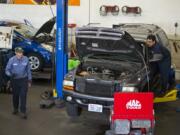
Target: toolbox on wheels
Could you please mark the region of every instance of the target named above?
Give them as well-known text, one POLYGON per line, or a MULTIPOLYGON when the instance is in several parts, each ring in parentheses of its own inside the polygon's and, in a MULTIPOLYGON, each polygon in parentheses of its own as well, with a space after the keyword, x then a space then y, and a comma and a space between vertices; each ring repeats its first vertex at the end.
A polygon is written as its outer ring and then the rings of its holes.
POLYGON ((112 108, 111 115, 110 130, 106 131, 105 135, 154 135, 155 123, 153 101, 154 97, 153 93, 149 92, 139 93, 134 92, 136 93, 115 93, 114 96, 114 107, 112 108))

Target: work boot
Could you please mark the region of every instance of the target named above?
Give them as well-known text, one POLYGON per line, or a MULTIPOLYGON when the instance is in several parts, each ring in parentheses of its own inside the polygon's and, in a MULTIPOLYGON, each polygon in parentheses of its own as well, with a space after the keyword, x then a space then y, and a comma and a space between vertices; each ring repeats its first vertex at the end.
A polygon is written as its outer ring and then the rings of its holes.
POLYGON ((14 109, 12 113, 13 115, 17 115, 18 113, 18 109, 14 109))
POLYGON ((180 112, 180 108, 176 108, 176 112, 180 112))
POLYGON ((21 113, 20 115, 22 119, 27 119, 27 114, 25 113, 21 113))
POLYGON ((157 95, 157 97, 164 97, 166 94, 166 92, 162 91, 160 91, 157 95))

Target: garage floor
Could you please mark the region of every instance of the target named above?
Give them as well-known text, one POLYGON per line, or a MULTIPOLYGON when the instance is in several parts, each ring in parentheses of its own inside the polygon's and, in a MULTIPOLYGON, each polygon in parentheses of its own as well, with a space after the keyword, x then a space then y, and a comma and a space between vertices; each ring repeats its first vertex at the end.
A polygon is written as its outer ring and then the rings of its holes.
MULTIPOLYGON (((0 94, 0 135, 104 135, 104 131, 108 128, 108 119, 104 113, 103 115, 99 114, 86 112, 84 111, 79 119, 72 120, 66 115, 65 108, 61 109, 54 107, 50 109, 43 110, 39 108, 40 95, 45 89, 46 91, 51 84, 46 80, 35 80, 33 86, 29 91, 28 106, 28 120, 23 120, 18 117, 20 116, 13 116, 11 113, 11 99, 10 95, 0 94)), ((176 113, 175 109, 178 104, 180 108, 180 100, 172 103, 165 103, 156 105, 156 135, 179 135, 180 127, 180 113, 176 113)))

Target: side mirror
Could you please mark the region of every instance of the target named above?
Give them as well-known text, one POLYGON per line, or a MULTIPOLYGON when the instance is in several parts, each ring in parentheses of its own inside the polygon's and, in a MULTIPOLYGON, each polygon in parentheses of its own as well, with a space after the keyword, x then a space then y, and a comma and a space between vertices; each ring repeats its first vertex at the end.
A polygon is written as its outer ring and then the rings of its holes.
POLYGON ((162 54, 153 54, 151 59, 149 59, 149 62, 156 62, 162 60, 163 56, 162 54))

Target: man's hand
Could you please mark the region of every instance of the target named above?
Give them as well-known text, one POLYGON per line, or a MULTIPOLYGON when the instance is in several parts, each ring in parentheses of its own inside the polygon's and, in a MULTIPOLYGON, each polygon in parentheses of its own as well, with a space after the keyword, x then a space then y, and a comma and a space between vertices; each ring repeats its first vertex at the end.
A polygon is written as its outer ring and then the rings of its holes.
POLYGON ((28 82, 28 87, 30 88, 32 85, 32 81, 30 79, 28 82))
POLYGON ((11 82, 9 80, 6 85, 6 89, 9 89, 11 84, 11 82))

